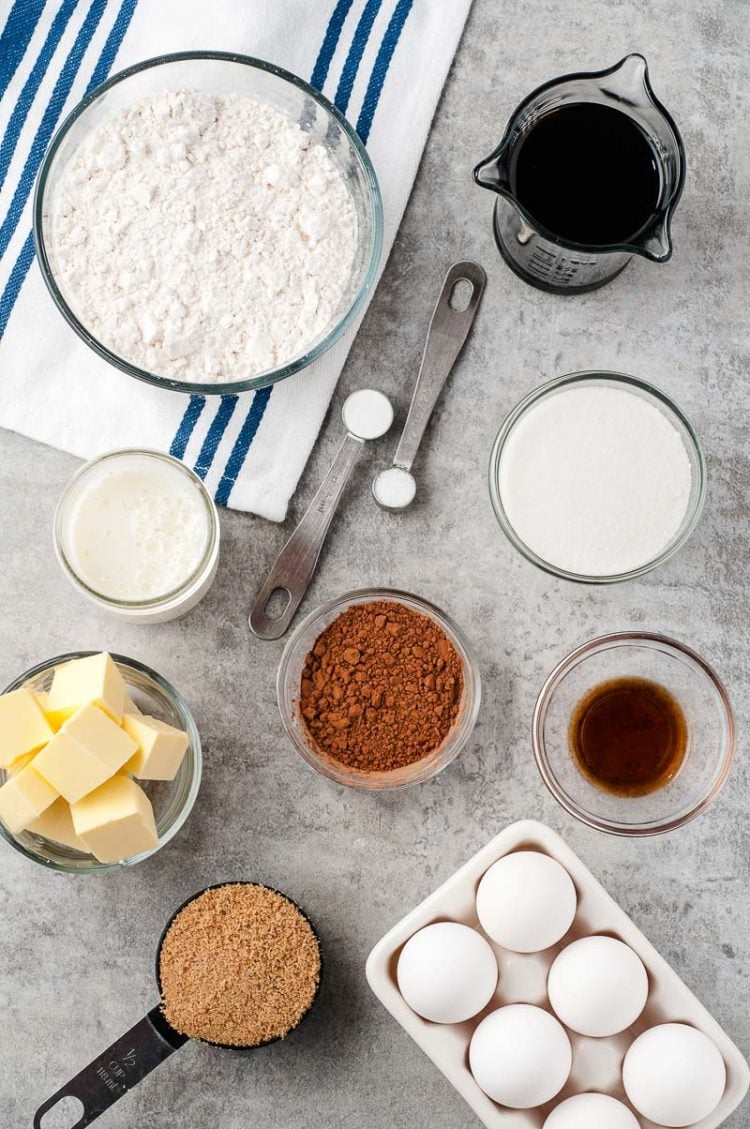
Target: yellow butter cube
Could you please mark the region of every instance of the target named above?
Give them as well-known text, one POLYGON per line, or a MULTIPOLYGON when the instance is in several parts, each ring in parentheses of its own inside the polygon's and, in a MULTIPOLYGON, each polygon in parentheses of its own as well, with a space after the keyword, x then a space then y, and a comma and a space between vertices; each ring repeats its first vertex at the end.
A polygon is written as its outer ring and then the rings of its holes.
POLYGON ((0 696, 0 768, 6 768, 19 757, 39 749, 53 736, 52 730, 33 693, 25 688, 0 696))
POLYGON ((137 748, 137 743, 127 733, 96 705, 91 704, 82 707, 70 718, 66 721, 60 732, 72 739, 110 767, 110 776, 132 757, 137 748))
POLYGON ((137 743, 95 705, 87 705, 78 710, 33 760, 34 768, 70 803, 74 803, 101 785, 128 761, 137 750, 137 743))
POLYGON ((71 805, 71 813, 75 832, 99 861, 105 863, 116 862, 158 847, 158 839, 152 806, 147 796, 136 782, 129 777, 118 774, 78 802, 71 805))
POLYGON ((27 828, 31 822, 40 816, 58 797, 58 793, 35 769, 32 765, 27 765, 16 775, 7 780, 0 790, 0 818, 11 833, 15 834, 27 828))
POLYGON ((119 724, 122 718, 126 689, 124 680, 110 655, 102 653, 71 661, 62 665, 55 670, 48 697, 48 711, 52 717, 62 723, 84 705, 94 704, 109 715, 119 724))
POLYGON ((56 790, 69 803, 74 802, 96 788, 113 775, 114 770, 60 730, 34 759, 34 767, 56 790))
POLYGON ((123 719, 123 728, 137 743, 138 749, 135 755, 125 766, 125 770, 142 779, 159 780, 173 780, 182 762, 189 743, 188 735, 180 730, 150 716, 131 716, 126 714, 123 719))
POLYGON ((34 759, 37 754, 32 752, 17 758, 7 767, 7 772, 12 776, 16 775, 34 759))
POLYGON ((35 691, 34 696, 52 729, 56 732, 69 714, 64 711, 51 711, 49 705, 49 693, 46 691, 35 691), (63 712, 64 716, 59 715, 63 712))
POLYGON ((70 807, 64 798, 60 797, 38 817, 29 824, 27 830, 66 846, 76 849, 83 852, 87 852, 87 847, 74 831, 70 807))

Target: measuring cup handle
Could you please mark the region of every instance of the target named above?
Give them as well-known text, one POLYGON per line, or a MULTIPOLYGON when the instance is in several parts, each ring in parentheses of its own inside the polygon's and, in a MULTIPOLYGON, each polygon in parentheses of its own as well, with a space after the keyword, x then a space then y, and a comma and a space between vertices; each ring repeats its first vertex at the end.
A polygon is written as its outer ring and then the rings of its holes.
POLYGON ((142 1019, 39 1107, 34 1116, 33 1129, 44 1129, 43 1122, 44 1115, 66 1097, 76 1098, 83 1104, 83 1116, 68 1129, 83 1129, 99 1116, 186 1042, 188 1038, 171 1029, 158 1005, 142 1019))
POLYGON ((364 446, 364 441, 349 433, 345 437, 331 467, 308 508, 291 536, 281 550, 256 600, 249 617, 249 625, 255 635, 266 640, 276 639, 285 633, 308 587, 315 570, 326 534, 352 470, 364 446), (278 590, 286 593, 288 601, 282 613, 274 619, 266 613, 271 595, 278 590))
POLYGON ((431 320, 415 388, 406 423, 393 461, 397 465, 410 470, 428 422, 444 384, 465 342, 475 317, 486 282, 485 271, 476 263, 468 261, 454 264, 448 271, 431 320), (466 308, 452 309, 451 300, 455 287, 462 281, 470 282, 472 289, 466 308))

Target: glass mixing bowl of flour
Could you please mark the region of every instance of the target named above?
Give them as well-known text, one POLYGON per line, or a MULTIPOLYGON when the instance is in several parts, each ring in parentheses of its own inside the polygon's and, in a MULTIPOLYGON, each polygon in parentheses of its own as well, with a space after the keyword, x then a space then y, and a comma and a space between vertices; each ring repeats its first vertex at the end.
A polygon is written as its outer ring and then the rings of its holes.
POLYGON ((60 312, 84 342, 104 359, 135 378, 172 390, 204 394, 235 393, 269 385, 302 370, 324 354, 355 320, 374 284, 382 245, 382 203, 375 171, 356 132, 328 100, 294 74, 252 57, 214 52, 190 52, 151 59, 120 72, 88 95, 64 121, 52 141, 38 179, 34 209, 35 246, 45 282, 60 312))
POLYGON ((501 528, 513 546, 536 567, 564 579, 591 584, 609 584, 638 577, 670 559, 688 539, 699 518, 705 497, 706 477, 704 458, 694 429, 679 408, 662 391, 630 375, 603 371, 585 371, 559 377, 530 392, 510 413, 498 433, 491 453, 489 476, 491 500, 501 528))

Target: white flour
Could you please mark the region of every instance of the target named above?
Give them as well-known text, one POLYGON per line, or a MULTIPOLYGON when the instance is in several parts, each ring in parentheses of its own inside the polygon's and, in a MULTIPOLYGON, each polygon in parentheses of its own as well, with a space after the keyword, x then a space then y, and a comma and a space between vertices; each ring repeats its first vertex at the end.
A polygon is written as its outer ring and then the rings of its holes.
POLYGON ((681 435, 662 412, 636 394, 609 387, 580 387, 563 390, 531 408, 511 432, 501 460, 499 490, 507 516, 518 537, 543 560, 564 570, 592 576, 616 575, 648 564, 672 541, 685 515, 691 494, 692 470, 681 435))
POLYGON ((215 96, 183 90, 159 93, 110 117, 76 150, 66 168, 53 204, 52 262, 61 289, 84 327, 116 354, 157 374, 185 380, 216 382, 246 378, 299 357, 332 323, 345 297, 356 248, 356 214, 348 188, 323 147, 291 120, 270 106, 239 95, 215 96))

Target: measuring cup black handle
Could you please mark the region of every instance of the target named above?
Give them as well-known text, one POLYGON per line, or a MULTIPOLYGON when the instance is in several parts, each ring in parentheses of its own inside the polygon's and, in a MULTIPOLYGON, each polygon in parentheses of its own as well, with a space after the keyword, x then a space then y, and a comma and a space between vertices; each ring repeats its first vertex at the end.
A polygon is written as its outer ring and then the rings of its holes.
POLYGON ((43 1129, 42 1119, 46 1113, 66 1097, 73 1097, 80 1100, 84 1108, 83 1116, 68 1129, 83 1129, 118 1100, 187 1041, 187 1037, 175 1032, 165 1019, 158 1005, 36 1110, 33 1122, 34 1129, 43 1129))

